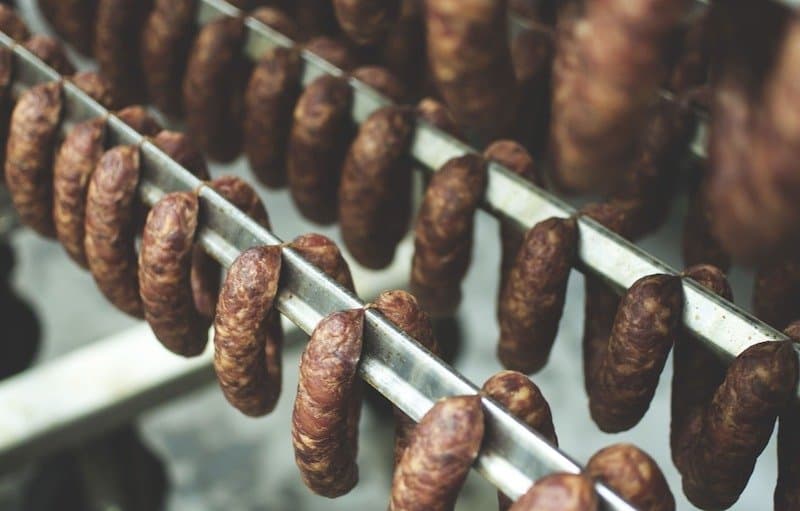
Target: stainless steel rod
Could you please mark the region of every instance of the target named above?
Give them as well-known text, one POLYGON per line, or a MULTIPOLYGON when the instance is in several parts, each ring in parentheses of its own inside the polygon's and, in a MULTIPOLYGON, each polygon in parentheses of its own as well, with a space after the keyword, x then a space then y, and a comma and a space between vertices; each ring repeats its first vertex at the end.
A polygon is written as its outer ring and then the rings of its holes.
MULTIPOLYGON (((107 118, 111 143, 141 145, 143 173, 140 188, 143 201, 151 205, 164 194, 172 191, 198 189, 204 222, 199 243, 222 264, 228 267, 238 254, 252 246, 281 243, 280 239, 262 228, 179 165, 72 84, 64 82, 65 120, 75 122, 101 116, 107 118)), ((436 358, 373 310, 367 310, 364 345, 360 369, 361 377, 414 420, 419 420, 438 399, 448 396, 478 393, 479 389, 457 372, 436 358)), ((489 399, 484 398, 487 426, 486 438, 474 468, 501 491, 513 497, 521 495, 538 477, 557 471, 580 472, 581 466, 489 399)), ((276 303, 277 309, 305 332, 310 333, 322 317, 334 311, 365 307, 364 303, 318 270, 289 248, 283 248, 282 284, 276 303)), ((15 56, 15 84, 19 87, 29 87, 39 83, 61 79, 60 75, 1 33, 0 44, 13 49, 15 56)), ((633 511, 632 507, 603 485, 597 483, 597 490, 607 509, 633 511)))
MULTIPOLYGON (((722 299, 685 278, 683 282, 685 302, 683 321, 686 328, 724 358, 729 361, 753 344, 768 340, 785 340, 785 336, 730 302, 722 299)), ((578 219, 580 236, 579 258, 582 270, 601 277, 619 290, 626 289, 641 277, 657 273, 678 274, 674 269, 590 219, 583 217, 578 219)), ((553 195, 523 180, 501 165, 492 163, 490 167, 488 187, 483 206, 485 210, 500 218, 514 221, 526 229, 550 217, 569 217, 576 214, 576 210, 553 195)), ((412 156, 430 172, 434 172, 450 159, 476 150, 423 121, 419 121, 411 150, 412 156)), ((247 21, 248 33, 245 51, 250 58, 256 60, 272 47, 293 45, 289 39, 250 17, 247 21)), ((360 124, 376 109, 391 102, 356 79, 349 79, 354 90, 353 120, 360 124)), ((223 0, 201 0, 197 18, 200 25, 222 16, 238 15, 239 11, 223 0)), ((305 68, 302 81, 306 85, 325 72, 340 75, 342 71, 308 52, 304 52, 305 68)))

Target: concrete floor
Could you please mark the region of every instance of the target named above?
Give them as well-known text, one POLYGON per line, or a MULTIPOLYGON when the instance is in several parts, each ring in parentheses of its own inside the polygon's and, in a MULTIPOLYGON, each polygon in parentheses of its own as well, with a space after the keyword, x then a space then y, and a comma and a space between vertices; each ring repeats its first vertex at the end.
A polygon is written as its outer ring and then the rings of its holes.
MULTIPOLYGON (((247 419, 228 406, 214 385, 144 415, 139 422, 147 440, 167 463, 171 484, 168 509, 177 511, 226 509, 249 510, 385 509, 391 477, 392 422, 380 419, 368 408, 362 423, 360 456, 361 482, 351 494, 333 501, 313 496, 303 487, 293 462, 289 432, 289 419, 301 346, 296 343, 285 352, 284 394, 276 412, 266 419, 247 419)), ((599 448, 617 442, 631 442, 645 449, 660 463, 677 498, 679 509, 692 509, 681 494, 679 477, 670 461, 668 442, 671 363, 667 365, 649 413, 636 428, 623 434, 609 435, 600 432, 590 419, 583 384, 580 349, 583 315, 583 277, 576 272, 571 279, 565 313, 549 366, 533 378, 551 404, 556 428, 562 448, 583 463, 599 448)), ((44 324, 44 344, 38 362, 46 361, 134 324, 103 301, 90 276, 69 262, 59 245, 38 238, 28 230, 20 230, 12 237, 19 261, 13 280, 20 293, 34 305, 44 324)), ((498 263, 497 223, 486 214, 480 214, 476 237, 478 241, 473 265, 464 286, 465 296, 458 318, 463 334, 463 351, 454 366, 478 385, 501 368, 494 358, 497 330, 494 319, 494 302, 498 263)), ((743 497, 733 510, 770 509, 776 473, 775 442, 768 446, 743 497)), ((335 236, 336 229, 320 229, 299 220, 285 192, 263 192, 278 235, 287 240, 303 232, 315 231, 335 236)), ((677 204, 669 224, 656 236, 642 242, 646 249, 679 268, 679 243, 684 204, 677 204)), ((496 509, 495 492, 484 480, 472 473, 457 507, 460 511, 496 509)), ((749 305, 752 276, 737 268, 732 277, 738 303, 749 305)), ((213 168, 214 176, 232 172, 247 175, 242 163, 226 168, 213 168)), ((30 1, 22 2, 27 16, 31 16, 30 1)))

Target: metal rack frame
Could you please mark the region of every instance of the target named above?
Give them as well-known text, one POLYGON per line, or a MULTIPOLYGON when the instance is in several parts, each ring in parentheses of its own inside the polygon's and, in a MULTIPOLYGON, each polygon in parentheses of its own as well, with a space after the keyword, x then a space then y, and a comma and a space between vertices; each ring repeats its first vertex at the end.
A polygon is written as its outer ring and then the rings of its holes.
MULTIPOLYGON (((141 144, 143 174, 140 192, 145 203, 152 204, 166 192, 198 188, 205 222, 198 239, 204 248, 222 264, 228 267, 241 251, 255 245, 280 243, 279 239, 256 224, 189 173, 70 83, 63 83, 67 120, 73 122, 106 115, 113 144, 141 144)), ((447 395, 475 394, 478 388, 418 345, 372 310, 366 311, 365 342, 360 372, 364 379, 412 418, 418 421, 436 400, 447 395)), ((538 477, 556 471, 578 472, 581 467, 486 397, 487 437, 475 468, 504 493, 514 497, 523 493, 538 477)), ((683 320, 687 329, 728 360, 759 341, 786 339, 781 334, 723 299, 684 279, 685 308, 683 320)), ((283 286, 276 301, 277 309, 306 332, 310 332, 322 316, 333 311, 364 306, 363 302, 333 282, 290 249, 284 247, 283 286)), ((581 270, 600 276, 619 289, 625 289, 642 276, 655 273, 676 274, 674 270, 588 218, 579 218, 581 270)), ((484 207, 489 213, 528 228, 550 216, 574 216, 574 208, 519 178, 498 164, 491 164, 484 207)), ((420 120, 410 154, 429 171, 434 171, 449 159, 475 150, 420 120)), ((13 49, 16 63, 15 88, 21 88, 62 78, 1 32, 0 44, 13 49)), ((274 45, 293 46, 292 40, 249 18, 245 52, 254 60, 274 45)), ((354 91, 353 120, 361 123, 371 112, 389 102, 364 84, 350 79, 354 91)), ((220 0, 201 0, 196 20, 202 25, 217 17, 239 15, 239 10, 220 0)), ((343 75, 342 71, 306 51, 302 53, 305 64, 302 81, 305 85, 324 73, 343 75)), ((629 505, 600 483, 596 487, 607 509, 632 510, 629 505)), ((12 442, 0 442, 0 459, 16 445, 12 442)))

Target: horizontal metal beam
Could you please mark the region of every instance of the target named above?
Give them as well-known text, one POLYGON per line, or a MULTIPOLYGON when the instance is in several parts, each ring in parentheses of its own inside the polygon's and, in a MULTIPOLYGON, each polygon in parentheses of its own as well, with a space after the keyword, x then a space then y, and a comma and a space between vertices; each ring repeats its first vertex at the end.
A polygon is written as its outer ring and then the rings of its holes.
MULTIPOLYGON (((75 122, 99 116, 107 117, 112 143, 141 145, 143 171, 140 196, 150 205, 162 195, 173 191, 198 189, 204 222, 199 241, 209 254, 227 267, 240 252, 254 246, 280 244, 281 240, 262 228, 179 165, 71 83, 64 82, 65 116, 68 121, 75 122)), ((456 371, 432 355, 373 310, 367 310, 360 375, 366 381, 414 420, 419 420, 439 398, 478 393, 479 389, 456 371)), ((536 479, 551 472, 580 472, 581 466, 488 398, 483 398, 487 427, 484 443, 475 465, 476 470, 507 495, 516 497, 525 492, 536 479)), ((276 308, 305 332, 310 332, 321 318, 332 312, 365 307, 362 301, 318 270, 289 248, 283 248, 282 287, 276 301, 276 308)), ((39 83, 62 79, 58 74, 4 34, 0 34, 0 44, 13 49, 15 56, 16 83, 29 87, 39 83)), ((632 507, 599 482, 597 490, 607 509, 633 511, 632 507)), ((225 8, 227 4, 214 2, 218 7, 225 8)))

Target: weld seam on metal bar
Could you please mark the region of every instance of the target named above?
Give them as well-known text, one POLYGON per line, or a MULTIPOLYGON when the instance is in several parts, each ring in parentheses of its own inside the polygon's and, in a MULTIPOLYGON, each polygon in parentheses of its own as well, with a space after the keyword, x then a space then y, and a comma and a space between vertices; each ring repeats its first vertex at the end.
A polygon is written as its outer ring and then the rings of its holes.
MULTIPOLYGON (((227 267, 240 252, 254 246, 280 244, 281 240, 260 226, 171 159, 150 142, 143 141, 141 136, 72 84, 64 82, 65 119, 74 122, 108 115, 109 134, 113 144, 141 144, 143 170, 140 194, 145 203, 152 204, 164 194, 174 191, 199 189, 203 225, 198 241, 208 253, 227 267)), ((366 312, 364 349, 359 370, 363 378, 414 420, 419 420, 439 398, 455 395, 476 394, 480 390, 457 372, 436 358, 373 310, 366 312)), ((475 464, 476 470, 507 495, 518 497, 539 477, 558 471, 578 473, 582 467, 488 398, 483 398, 488 431, 481 452, 475 464)), ((276 301, 276 309, 309 334, 324 315, 337 311, 364 307, 364 303, 288 248, 283 248, 282 286, 276 301)), ((47 81, 60 80, 61 76, 4 34, 0 34, 0 44, 13 49, 15 56, 15 82, 30 86, 47 81)), ((603 485, 597 483, 597 490, 607 509, 633 511, 632 507, 603 485)))
MULTIPOLYGON (((685 278, 683 284, 685 303, 683 321, 688 331, 700 339, 728 362, 750 346, 762 341, 783 340, 787 337, 728 301, 722 299, 685 278)), ((655 273, 678 274, 675 270, 591 219, 582 217, 578 220, 580 235, 579 257, 582 269, 599 276, 619 290, 627 289, 639 278, 655 273)), ((499 164, 491 163, 489 171, 489 183, 482 208, 495 216, 513 221, 527 229, 550 217, 569 217, 576 214, 576 210, 551 194, 525 181, 499 164)), ((431 173, 453 157, 479 152, 424 121, 419 121, 411 149, 411 155, 431 173)), ((274 46, 289 46, 293 44, 288 38, 252 18, 247 18, 248 34, 244 52, 254 61, 274 46)), ((390 104, 389 100, 359 81, 350 79, 354 92, 352 119, 360 124, 377 108, 390 104)), ((201 0, 197 18, 201 25, 221 16, 237 15, 239 11, 222 0, 201 0)), ((303 52, 305 67, 302 79, 304 86, 331 69, 339 76, 342 72, 309 52, 303 52)), ((800 385, 797 392, 800 397, 800 385)))

